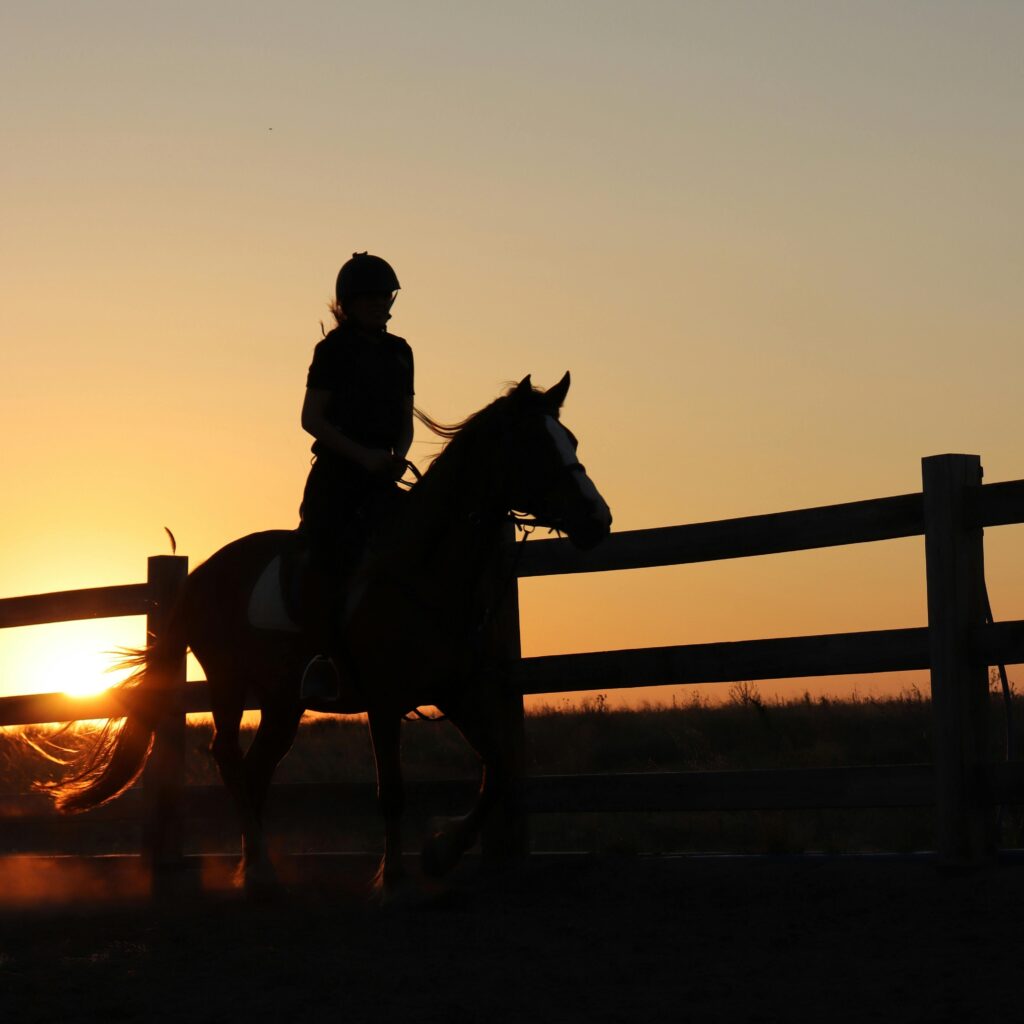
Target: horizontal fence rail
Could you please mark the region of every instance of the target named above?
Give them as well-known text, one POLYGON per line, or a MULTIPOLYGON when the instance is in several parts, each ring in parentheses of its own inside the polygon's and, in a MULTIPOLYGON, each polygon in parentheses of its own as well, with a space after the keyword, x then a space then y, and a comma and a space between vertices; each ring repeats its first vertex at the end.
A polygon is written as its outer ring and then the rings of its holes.
MULTIPOLYGON (((520 577, 633 569, 703 562, 919 536, 924 533, 922 493, 915 493, 821 507, 696 524, 615 532, 594 551, 579 551, 563 538, 533 540, 525 546, 517 569, 520 577)), ((982 527, 1024 523, 1024 480, 982 485, 969 502, 969 523, 982 527)))
POLYGON ((926 628, 648 648, 564 655, 553 655, 523 659, 514 676, 525 694, 662 685, 677 685, 928 668, 927 632, 926 628))
MULTIPOLYGON (((922 669, 929 668, 928 629, 919 628, 645 648, 521 658, 512 671, 513 682, 523 695, 628 688, 646 686, 737 682, 755 679, 774 679, 922 669)), ((59 693, 41 693, 0 698, 0 726, 8 726, 117 717, 126 714, 123 699, 112 690, 88 698, 59 693)), ((973 632, 976 657, 987 666, 1024 663, 1024 619, 980 626, 973 632)), ((209 696, 203 681, 189 682, 181 695, 180 710, 188 714, 210 712, 209 696)), ((260 710, 257 701, 249 699, 247 710, 260 710)))
POLYGON ((519 577, 643 568, 702 562, 909 537, 923 533, 922 495, 911 494, 823 507, 696 524, 617 532, 592 551, 581 552, 564 539, 536 540, 526 545, 518 569, 519 577))
MULTIPOLYGON (((927 807, 934 804, 934 765, 904 764, 763 770, 609 773, 531 776, 525 781, 525 809, 534 814, 592 813, 727 812, 755 810, 808 810, 927 807)), ((267 808, 275 817, 285 819, 322 817, 328 807, 340 814, 370 817, 377 813, 376 785, 371 782, 324 782, 273 785, 267 808)), ((448 779, 440 780, 408 780, 406 804, 411 815, 454 815, 463 811, 476 793, 477 780, 448 779)), ((0 797, 0 818, 36 825, 73 824, 76 819, 58 816, 43 793, 0 797)), ((183 809, 190 820, 227 821, 234 811, 224 786, 186 786, 183 809)), ((991 765, 983 798, 985 804, 1020 803, 1024 796, 1024 761, 991 765)), ((137 786, 118 800, 88 813, 91 821, 143 823, 146 809, 144 791, 137 786)))
POLYGON ((37 595, 0 599, 0 628, 19 627, 95 618, 131 616, 148 613, 150 605, 148 584, 130 584, 37 595))
MULTIPOLYGON (((714 522, 618 532, 592 551, 580 552, 564 539, 535 540, 515 548, 514 564, 519 578, 685 564, 920 536, 925 536, 929 621, 927 627, 607 651, 520 659, 516 597, 506 616, 510 632, 504 654, 512 660, 512 686, 522 694, 931 669, 937 764, 760 771, 540 777, 525 780, 526 807, 538 814, 570 810, 736 810, 778 808, 935 805, 939 816, 939 850, 948 861, 977 861, 990 843, 989 808, 995 800, 1020 799, 1024 792, 1024 764, 983 765, 987 733, 987 665, 1024 663, 1024 621, 986 624, 982 601, 984 589, 981 530, 986 527, 1024 522, 1024 480, 982 485, 980 461, 976 456, 950 455, 924 459, 922 492, 714 522)), ((184 713, 210 711, 206 686, 184 683, 183 660, 175 682, 181 713, 159 733, 144 787, 127 793, 121 805, 96 811, 98 818, 149 814, 165 852, 180 848, 180 815, 226 814, 227 795, 183 787, 184 713)), ((148 583, 0 599, 0 628, 112 616, 147 614, 149 630, 158 632, 184 572, 186 559, 151 558, 148 583)), ((39 693, 0 699, 0 726, 123 716, 122 698, 109 691, 91 698, 39 693)), ((370 787, 332 785, 278 786, 271 799, 283 812, 330 799, 365 807, 372 800, 370 787)), ((466 799, 467 782, 408 783, 412 803, 429 795, 443 806, 466 799)), ((0 816, 28 821, 39 814, 39 796, 0 801, 0 816)))
MULTIPOLYGON (((529 777, 525 785, 526 809, 533 814, 588 813, 675 812, 927 806, 934 801, 934 770, 929 764, 765 770, 626 773, 604 773, 529 777)), ((370 817, 377 812, 374 783, 279 784, 272 788, 268 811, 278 817, 316 817, 328 806, 348 814, 370 817)), ((474 798, 476 780, 409 781, 406 797, 410 813, 455 814, 474 798)), ((185 791, 185 812, 190 819, 229 820, 233 807, 223 786, 190 786, 185 791)), ((36 824, 69 821, 50 810, 42 793, 0 799, 0 815, 36 824)), ((114 822, 140 822, 145 815, 144 791, 137 787, 113 803, 90 812, 90 820, 114 822)))
POLYGON ((983 527, 1017 524, 1024 522, 1024 480, 987 484, 970 490, 966 497, 966 506, 968 523, 973 526, 983 527))

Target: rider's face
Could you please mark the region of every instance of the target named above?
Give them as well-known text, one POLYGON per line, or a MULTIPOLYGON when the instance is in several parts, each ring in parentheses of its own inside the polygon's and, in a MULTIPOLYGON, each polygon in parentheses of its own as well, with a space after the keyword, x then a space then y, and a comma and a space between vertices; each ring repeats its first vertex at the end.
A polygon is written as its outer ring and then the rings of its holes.
POLYGON ((390 312, 396 296, 397 292, 374 292, 361 294, 350 298, 345 304, 345 315, 350 318, 359 326, 372 329, 383 329, 390 318, 390 312))

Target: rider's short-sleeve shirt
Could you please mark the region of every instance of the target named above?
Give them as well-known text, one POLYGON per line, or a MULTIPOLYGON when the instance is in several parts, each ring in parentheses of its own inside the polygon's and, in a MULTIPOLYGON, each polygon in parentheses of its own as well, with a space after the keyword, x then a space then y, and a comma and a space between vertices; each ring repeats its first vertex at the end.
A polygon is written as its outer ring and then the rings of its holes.
MULTIPOLYGON (((325 414, 328 421, 347 437, 368 447, 390 449, 397 445, 405 425, 407 400, 414 394, 414 363, 412 350, 403 338, 384 332, 371 334, 344 322, 317 344, 307 378, 307 387, 327 391, 330 395, 325 414)), ((311 449, 315 455, 322 456, 326 450, 317 440, 311 449)))

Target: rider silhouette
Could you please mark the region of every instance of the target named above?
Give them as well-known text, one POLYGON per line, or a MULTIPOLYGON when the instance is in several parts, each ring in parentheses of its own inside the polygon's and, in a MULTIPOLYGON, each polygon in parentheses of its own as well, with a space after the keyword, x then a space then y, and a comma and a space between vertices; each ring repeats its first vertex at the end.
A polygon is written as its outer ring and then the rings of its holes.
POLYGON ((388 262, 365 252, 354 254, 339 270, 332 309, 337 325, 316 347, 308 374, 301 421, 303 428, 315 438, 312 448, 314 459, 304 490, 299 529, 310 545, 311 561, 306 603, 307 624, 319 653, 307 666, 302 682, 302 698, 337 699, 341 680, 330 656, 340 609, 341 578, 353 569, 374 517, 397 489, 395 482, 402 475, 413 434, 414 363, 411 349, 405 340, 385 330, 400 283, 388 262))

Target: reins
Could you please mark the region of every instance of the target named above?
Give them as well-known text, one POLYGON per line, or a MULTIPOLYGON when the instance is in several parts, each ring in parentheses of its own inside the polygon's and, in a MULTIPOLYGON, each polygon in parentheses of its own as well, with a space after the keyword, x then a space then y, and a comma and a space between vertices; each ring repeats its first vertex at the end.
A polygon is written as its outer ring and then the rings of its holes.
POLYGON ((411 482, 404 479, 404 470, 403 476, 395 481, 398 485, 409 490, 422 480, 423 474, 411 460, 404 459, 405 469, 411 471, 415 479, 411 482))

